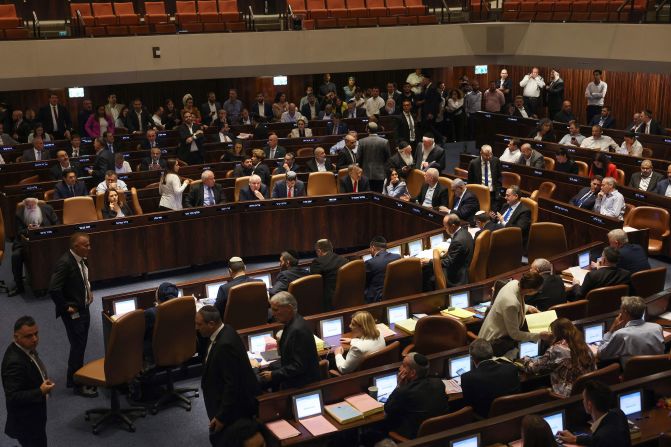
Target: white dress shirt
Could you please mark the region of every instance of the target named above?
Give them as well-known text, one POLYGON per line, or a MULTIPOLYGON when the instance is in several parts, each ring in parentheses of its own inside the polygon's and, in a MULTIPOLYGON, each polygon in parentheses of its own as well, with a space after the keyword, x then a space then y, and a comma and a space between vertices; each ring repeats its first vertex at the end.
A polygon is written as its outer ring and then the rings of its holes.
POLYGON ((360 365, 366 355, 383 349, 386 345, 384 337, 381 335, 376 339, 368 339, 352 338, 350 344, 350 348, 345 358, 342 354, 337 354, 335 357, 337 367, 340 373, 345 374, 355 371, 360 365))
POLYGON ((430 207, 429 208, 433 206, 432 201, 433 195, 435 191, 437 183, 436 185, 428 187, 426 193, 422 206, 426 207, 430 207))

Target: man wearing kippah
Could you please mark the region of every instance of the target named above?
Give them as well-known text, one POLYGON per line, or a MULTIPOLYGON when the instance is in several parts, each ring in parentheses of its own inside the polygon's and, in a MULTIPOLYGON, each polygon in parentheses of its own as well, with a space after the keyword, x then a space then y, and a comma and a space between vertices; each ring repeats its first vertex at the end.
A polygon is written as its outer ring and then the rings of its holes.
POLYGON ((228 282, 219 287, 216 299, 215 306, 220 312, 222 317, 224 316, 229 291, 234 286, 248 282, 260 281, 262 280, 252 278, 246 275, 244 261, 239 257, 236 256, 229 259, 229 271, 231 278, 228 282))

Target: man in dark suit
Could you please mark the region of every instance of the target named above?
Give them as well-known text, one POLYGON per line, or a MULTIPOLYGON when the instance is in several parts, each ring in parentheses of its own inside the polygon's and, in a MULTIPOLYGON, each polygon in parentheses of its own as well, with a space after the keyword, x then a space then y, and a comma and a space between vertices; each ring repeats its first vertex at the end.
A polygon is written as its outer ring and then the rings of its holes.
POLYGON ((495 231, 497 228, 497 224, 493 221, 488 213, 482 210, 475 213, 474 220, 476 225, 479 229, 474 236, 474 241, 478 238, 483 231, 488 230, 491 232, 495 231))
POLYGON ((46 160, 50 159, 50 154, 49 150, 44 148, 44 140, 40 137, 35 137, 33 140, 33 148, 24 150, 22 156, 24 162, 32 162, 37 161, 46 160))
POLYGON ((14 341, 8 347, 3 357, 1 372, 7 410, 7 419, 5 427, 5 432, 9 437, 17 440, 22 447, 47 447, 46 427, 47 415, 46 397, 51 393, 55 385, 48 377, 46 368, 36 351, 39 341, 39 329, 34 319, 28 315, 18 319, 14 325, 14 341))
POLYGON ((104 180, 106 172, 110 170, 115 170, 115 163, 114 156, 105 146, 102 138, 95 138, 93 143, 95 152, 95 157, 92 169, 89 169, 89 173, 93 178, 94 182, 98 183, 104 180))
POLYGON ((251 116, 253 129, 252 133, 255 140, 260 140, 267 139, 269 135, 267 124, 263 123, 261 117, 253 113, 251 116))
POLYGON ((496 213, 492 211, 490 215, 496 221, 499 228, 519 227, 522 231, 522 236, 525 247, 531 223, 531 210, 520 201, 520 190, 518 186, 514 185, 507 189, 505 197, 506 203, 502 208, 500 212, 496 213))
POLYGON ((539 152, 532 148, 529 143, 521 144, 520 151, 521 153, 517 163, 518 164, 538 169, 545 169, 545 160, 543 155, 539 152))
POLYGON ((533 118, 534 116, 533 112, 526 108, 524 104, 524 98, 521 96, 516 96, 514 102, 514 109, 513 116, 521 118, 533 118))
POLYGON ((281 174, 285 174, 290 171, 299 172, 300 168, 296 162, 295 164, 295 155, 291 152, 287 152, 284 157, 284 163, 276 168, 273 175, 281 174))
POLYGON ((280 270, 269 292, 271 297, 280 292, 284 291, 288 291, 289 285, 294 281, 310 274, 310 272, 305 268, 298 266, 299 257, 297 252, 293 250, 287 250, 281 253, 279 263, 280 270))
POLYGON ((498 397, 520 393, 521 389, 519 375, 517 369, 512 363, 499 361, 493 359, 493 352, 490 342, 479 337, 470 344, 469 351, 473 365, 472 369, 461 376, 461 385, 465 404, 471 406, 478 415, 484 418, 488 416, 491 403, 498 397))
POLYGON ((165 170, 167 168, 167 164, 166 160, 161 157, 161 150, 157 147, 153 147, 150 151, 150 156, 141 160, 140 165, 140 170, 143 171, 165 170))
POLYGON ((278 144, 278 135, 274 134, 269 135, 267 145, 263 149, 265 153, 265 158, 270 159, 279 159, 284 157, 286 153, 286 149, 278 144))
POLYGON ((357 163, 358 158, 357 157, 359 153, 358 148, 358 144, 357 137, 355 133, 348 133, 344 138, 345 145, 340 151, 336 164, 337 170, 342 169, 357 163))
POLYGON ((387 252, 387 242, 385 238, 381 236, 376 236, 371 241, 369 249, 372 257, 365 262, 366 280, 365 299, 367 303, 377 302, 383 298, 382 294, 386 273, 386 269, 388 264, 401 258, 398 254, 387 252))
POLYGON ((68 169, 63 172, 61 181, 55 184, 54 199, 62 199, 81 196, 87 196, 89 193, 83 181, 78 181, 77 174, 73 169, 68 169))
POLYGON ((370 187, 368 179, 362 175, 363 171, 357 164, 348 165, 348 175, 343 178, 340 182, 339 189, 339 193, 353 193, 370 191, 370 187))
POLYGON ((49 98, 49 104, 39 109, 37 116, 36 121, 42 123, 45 132, 51 134, 57 139, 62 139, 69 138, 72 127, 72 121, 69 112, 64 106, 59 104, 59 97, 55 94, 51 94, 49 98))
POLYGON ((402 106, 402 111, 400 117, 398 118, 397 133, 399 139, 406 141, 415 146, 419 139, 419 128, 417 127, 418 123, 413 115, 412 104, 411 100, 408 99, 403 101, 402 106))
POLYGON ((304 183, 296 178, 296 172, 290 171, 286 173, 286 179, 284 180, 277 181, 274 186, 271 197, 274 198, 288 198, 305 196, 306 191, 304 183))
POLYGON ((423 90, 422 94, 423 98, 423 102, 421 110, 422 125, 425 133, 430 132, 438 137, 439 142, 442 142, 442 138, 436 128, 435 121, 438 114, 442 98, 435 85, 427 74, 422 79, 423 90))
POLYGON ((145 132, 149 129, 155 127, 155 125, 151 118, 150 114, 143 107, 142 101, 137 97, 133 102, 133 109, 129 111, 127 118, 128 128, 129 131, 136 134, 141 134, 145 132))
POLYGON ((74 389, 75 393, 85 397, 97 397, 98 393, 94 387, 82 386, 76 386, 73 377, 74 373, 80 369, 83 365, 90 323, 89 305, 94 301, 89 280, 89 272, 87 258, 91 247, 89 237, 86 233, 74 233, 70 238, 70 249, 57 261, 49 286, 50 295, 55 305, 56 317, 63 321, 70 345, 66 386, 74 389))
POLYGON ((66 170, 71 170, 75 172, 78 176, 81 175, 81 171, 79 165, 74 162, 70 161, 67 151, 61 149, 56 153, 56 157, 58 161, 55 165, 50 168, 50 175, 53 180, 59 180, 63 178, 63 175, 66 170))
POLYGON ((425 182, 422 186, 419 195, 415 198, 401 197, 402 200, 408 199, 410 201, 415 202, 423 206, 435 209, 439 209, 442 207, 445 212, 449 201, 449 191, 438 182, 439 174, 438 170, 434 168, 428 168, 424 174, 425 182))
POLYGON ((343 113, 343 118, 345 119, 362 118, 367 117, 365 109, 356 107, 356 100, 352 97, 347 103, 347 109, 343 113))
POLYGON ((177 154, 180 159, 190 164, 203 164, 205 150, 204 148, 205 138, 202 128, 199 124, 194 123, 193 115, 189 112, 185 112, 183 117, 185 122, 177 128, 180 140, 180 143, 177 154))
POLYGON ((641 123, 637 131, 638 133, 656 135, 665 135, 665 131, 661 125, 653 119, 652 111, 646 109, 641 112, 641 123))
POLYGON ((403 436, 411 439, 415 437, 422 422, 427 419, 448 413, 450 409, 448 397, 445 391, 445 386, 439 377, 429 377, 429 361, 424 355, 414 352, 406 354, 399 369, 398 386, 390 395, 384 407, 386 418, 387 427, 403 436))
POLYGON ((112 154, 116 154, 116 153, 121 151, 120 144, 116 141, 113 133, 108 131, 103 132, 102 139, 104 143, 106 149, 109 150, 112 154))
POLYGON ((559 122, 568 124, 571 121, 576 120, 575 116, 572 112, 572 105, 570 101, 564 100, 562 104, 562 107, 560 111, 554 115, 553 120, 559 122))
POLYGON ((390 156, 389 141, 377 135, 378 125, 374 122, 369 122, 368 127, 369 135, 360 140, 357 152, 357 158, 366 178, 368 178, 370 185, 372 191, 381 193, 383 187, 385 176, 385 167, 390 156))
POLYGON ((214 446, 219 445, 219 439, 225 434, 224 429, 241 418, 252 418, 257 413, 258 405, 256 397, 260 392, 259 384, 250 364, 244 345, 238 334, 231 325, 222 323, 222 318, 215 306, 204 306, 196 313, 195 322, 196 328, 200 335, 208 339, 209 343, 202 373, 201 384, 207 415, 209 420, 210 440, 214 446))
POLYGON ((327 121, 326 128, 326 135, 343 135, 348 132, 348 128, 347 124, 341 121, 342 115, 336 112, 332 120, 327 121))
POLYGON ((591 180, 590 187, 584 187, 573 197, 569 201, 569 203, 580 208, 591 210, 593 210, 596 199, 601 189, 602 177, 597 175, 591 180))
POLYGON ((611 390, 606 384, 596 381, 590 381, 585 384, 582 394, 584 410, 591 416, 591 421, 600 421, 593 426, 595 430, 588 434, 575 435, 568 430, 564 430, 559 433, 560 440, 565 443, 591 446, 596 447, 631 447, 631 439, 628 420, 620 408, 610 409, 613 398, 611 390))
POLYGON ((439 172, 439 173, 443 171, 445 167, 445 154, 444 149, 437 145, 436 145, 432 134, 427 132, 424 135, 421 143, 417 145, 415 156, 415 168, 420 169, 425 171, 429 168, 436 168, 439 172))
POLYGON ((309 93, 307 96, 307 101, 300 109, 301 114, 308 120, 315 120, 319 118, 319 113, 321 110, 320 106, 313 93, 309 93))
POLYGON ((175 298, 179 298, 179 290, 176 285, 169 282, 164 282, 159 285, 155 292, 155 305, 147 308, 143 311, 145 319, 145 328, 143 354, 144 358, 149 364, 153 364, 153 332, 155 324, 157 312, 157 307, 163 303, 175 298))
POLYGON ((308 172, 318 172, 333 171, 337 168, 334 164, 330 163, 323 148, 317 147, 314 151, 314 158, 307 161, 305 165, 308 172))
POLYGON ((269 370, 260 373, 261 380, 281 389, 303 387, 320 379, 319 366, 319 359, 314 338, 313 332, 299 313, 295 297, 288 292, 279 292, 270 299, 270 303, 272 314, 275 320, 285 326, 279 342, 278 350, 280 355, 280 361, 272 363, 269 370))
POLYGON ((671 164, 667 168, 667 177, 659 181, 657 188, 656 193, 667 197, 671 197, 671 188, 668 187, 671 185, 671 164))
POLYGON ((447 253, 441 256, 441 264, 448 287, 452 287, 460 285, 468 284, 468 271, 473 254, 474 242, 472 237, 468 231, 468 227, 461 227, 461 219, 455 214, 449 214, 443 218, 443 224, 446 232, 452 238, 447 253))
POLYGON ((607 235, 609 246, 618 250, 620 255, 617 267, 625 270, 633 274, 645 270, 649 270, 651 267, 645 250, 638 244, 629 243, 627 233, 621 229, 615 229, 610 231, 607 235))
POLYGON ((639 189, 644 191, 653 192, 657 190, 658 183, 665 178, 659 173, 653 171, 653 166, 651 161, 646 159, 642 161, 639 172, 632 174, 629 184, 629 188, 639 189))
POLYGON ((614 128, 615 124, 615 120, 610 113, 610 108, 606 106, 601 108, 601 113, 593 116, 591 120, 588 124, 589 126, 598 125, 604 129, 609 128, 614 128))
POLYGON ((406 141, 402 140, 398 142, 398 149, 395 154, 391 156, 387 163, 387 170, 393 169, 398 173, 401 178, 405 179, 410 172, 414 169, 414 161, 412 157, 412 145, 406 141))
POLYGON ((201 175, 201 184, 191 188, 189 192, 185 197, 186 206, 189 207, 208 206, 215 205, 224 201, 224 198, 222 192, 222 185, 215 183, 215 177, 213 172, 209 170, 204 170, 201 175))
POLYGON ((143 139, 139 145, 139 150, 149 150, 153 148, 159 148, 160 146, 157 140, 157 131, 154 129, 150 129, 146 131, 146 135, 145 139, 143 139))
POLYGON ((252 174, 249 178, 249 183, 247 187, 240 189, 239 194, 239 201, 246 201, 263 200, 268 197, 268 189, 266 185, 262 183, 260 175, 252 174))
POLYGON ((332 243, 327 239, 320 239, 315 244, 316 257, 312 262, 310 268, 310 274, 322 274, 324 290, 323 297, 323 310, 328 311, 332 310, 332 297, 335 291, 337 275, 339 268, 346 264, 347 260, 343 257, 334 253, 332 243))
POLYGON ((480 152, 480 156, 470 161, 468 168, 468 174, 467 183, 472 184, 479 184, 487 186, 490 190, 491 198, 491 206, 492 210, 497 210, 500 197, 500 191, 502 187, 501 166, 499 158, 493 156, 492 148, 488 145, 482 145, 480 152))
POLYGON ((257 117, 261 117, 264 121, 269 121, 273 116, 272 105, 266 102, 265 101, 263 93, 259 92, 256 96, 256 102, 250 106, 250 113, 253 119, 256 114, 257 117))
POLYGON ((541 311, 545 311, 555 305, 565 303, 566 299, 565 286, 560 276, 553 273, 553 266, 547 259, 541 258, 537 258, 532 263, 530 267, 530 272, 535 272, 541 275, 543 279, 543 284, 536 294, 525 296, 525 303, 535 307, 541 311))
POLYGON ((451 213, 455 214, 463 221, 473 222, 475 214, 480 208, 479 200, 473 193, 467 190, 465 182, 459 178, 452 181, 452 188, 454 192, 453 206, 451 213))
POLYGON ((246 275, 244 261, 239 257, 236 256, 229 259, 229 264, 228 268, 231 279, 226 283, 219 287, 216 299, 215 306, 219 311, 222 317, 224 316, 226 306, 229 292, 232 287, 249 282, 256 282, 261 280, 252 278, 246 275))
POLYGON ((220 102, 216 100, 216 96, 214 92, 210 91, 207 95, 208 101, 200 105, 200 112, 202 119, 202 123, 208 126, 212 124, 217 118, 218 112, 222 107, 220 102))
POLYGON ((90 152, 90 148, 83 147, 81 144, 82 143, 81 138, 77 133, 72 133, 70 143, 65 149, 69 157, 76 158, 84 155, 88 155, 90 152))
POLYGON ((626 285, 631 289, 631 275, 629 271, 617 267, 620 256, 619 250, 609 247, 604 248, 601 259, 596 263, 596 269, 589 271, 585 276, 581 285, 576 284, 572 290, 568 293, 569 299, 579 300, 585 298, 590 291, 598 288, 617 285, 626 285))

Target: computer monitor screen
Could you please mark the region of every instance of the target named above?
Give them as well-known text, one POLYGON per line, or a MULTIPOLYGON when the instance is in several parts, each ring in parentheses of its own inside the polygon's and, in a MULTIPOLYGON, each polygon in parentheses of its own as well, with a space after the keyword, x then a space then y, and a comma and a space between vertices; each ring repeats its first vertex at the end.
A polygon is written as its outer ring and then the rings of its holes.
POLYGON ((585 342, 588 344, 601 342, 603 338, 604 327, 603 323, 587 325, 583 327, 585 342))
POLYGON ((459 308, 463 309, 469 306, 469 291, 464 291, 462 292, 454 293, 449 295, 449 307, 459 308))
POLYGON ((642 403, 642 394, 640 390, 618 395, 618 399, 620 408, 627 416, 641 412, 643 408, 642 403))
POLYGON ((181 288, 179 289, 178 290, 178 297, 182 297, 184 296, 183 293, 183 289, 181 288))
POLYGON ((317 391, 301 394, 302 395, 293 396, 294 413, 297 420, 321 414, 322 410, 322 402, 321 391, 317 390, 317 391))
POLYGON ((387 320, 388 324, 395 324, 396 322, 408 319, 408 304, 400 304, 402 305, 391 306, 387 307, 387 320))
POLYGON ((409 254, 410 256, 414 256, 418 254, 422 251, 423 247, 422 240, 420 239, 421 240, 417 240, 409 242, 408 245, 409 254))
POLYGON ((320 321, 320 329, 321 337, 323 338, 341 335, 343 332, 343 318, 338 316, 337 318, 327 319, 320 321))
POLYGON ((250 352, 257 353, 265 352, 266 342, 266 337, 272 337, 272 332, 264 332, 262 333, 254 334, 248 336, 248 349, 250 352))
POLYGON ((451 378, 457 377, 471 370, 471 359, 469 354, 461 356, 454 357, 449 359, 449 373, 451 378))
POLYGON ((476 75, 480 75, 487 74, 488 72, 488 66, 486 65, 475 65, 474 72, 476 75))
POLYGON ((450 447, 480 447, 480 439, 479 435, 472 435, 465 438, 457 439, 459 440, 454 440, 450 442, 450 447))
POLYGON ((436 248, 438 244, 440 244, 444 242, 445 241, 444 236, 444 232, 443 234, 442 232, 438 234, 430 237, 430 244, 431 248, 436 248))
POLYGON ((589 267, 590 265, 590 251, 586 251, 578 254, 578 264, 580 268, 584 268, 585 269, 589 267))
POLYGON ((227 283, 224 281, 222 282, 208 284, 206 285, 207 297, 210 298, 216 298, 218 293, 219 287, 227 283))
POLYGON ((127 313, 134 311, 137 307, 137 303, 136 298, 129 298, 131 299, 126 299, 115 301, 113 303, 113 308, 115 316, 119 317, 127 313))
POLYGON ((540 356, 540 342, 520 342, 519 347, 519 358, 527 357, 532 358, 540 356))
POLYGON ((564 414, 562 410, 560 412, 548 414, 543 416, 543 419, 547 422, 550 427, 553 434, 556 434, 564 429, 564 414))
POLYGON ((371 259, 372 259, 372 255, 368 254, 362 256, 362 260, 365 262, 371 259))
POLYGON ((271 281, 271 277, 270 273, 266 273, 268 274, 263 274, 251 276, 252 279, 258 280, 262 280, 265 284, 267 289, 270 289, 272 286, 271 281))
POLYGON ((378 391, 377 398, 379 402, 385 402, 397 386, 397 373, 391 374, 374 377, 374 384, 378 391))
POLYGON ((387 252, 396 254, 400 256, 401 256, 401 246, 399 245, 400 246, 391 247, 387 248, 387 252))

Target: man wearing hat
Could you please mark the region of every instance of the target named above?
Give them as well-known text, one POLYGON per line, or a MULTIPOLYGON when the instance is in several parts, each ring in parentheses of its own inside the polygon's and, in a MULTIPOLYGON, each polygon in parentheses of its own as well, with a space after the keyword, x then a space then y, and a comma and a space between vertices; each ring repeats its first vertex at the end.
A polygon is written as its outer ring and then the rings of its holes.
POLYGON ((271 297, 276 294, 283 291, 288 291, 289 285, 292 282, 309 274, 308 270, 302 267, 298 266, 299 257, 297 251, 289 249, 282 252, 279 261, 280 272, 277 277, 272 288, 268 291, 271 297))
POLYGON ((148 362, 153 362, 153 357, 152 340, 154 327, 156 319, 157 307, 163 303, 171 299, 179 296, 179 292, 177 286, 169 282, 162 282, 155 292, 155 301, 154 306, 144 310, 145 324, 144 347, 144 357, 148 362))
POLYGON ((245 270, 245 266, 242 258, 236 256, 229 259, 229 271, 231 278, 227 283, 219 287, 215 304, 215 307, 219 310, 222 317, 224 316, 229 291, 234 286, 248 282, 261 281, 260 279, 254 279, 247 276, 245 270))
POLYGON ((343 114, 343 118, 347 119, 360 118, 366 117, 366 113, 365 109, 356 107, 356 100, 352 97, 347 103, 347 110, 343 114))
POLYGON ((366 280, 365 299, 367 303, 381 301, 387 265, 396 260, 400 259, 400 255, 393 253, 387 252, 387 242, 385 238, 381 236, 375 236, 371 241, 369 249, 372 257, 365 262, 366 280))
POLYGON ((271 198, 289 198, 305 196, 305 186, 303 182, 297 179, 297 174, 293 171, 288 171, 284 180, 277 181, 274 186, 271 198))

